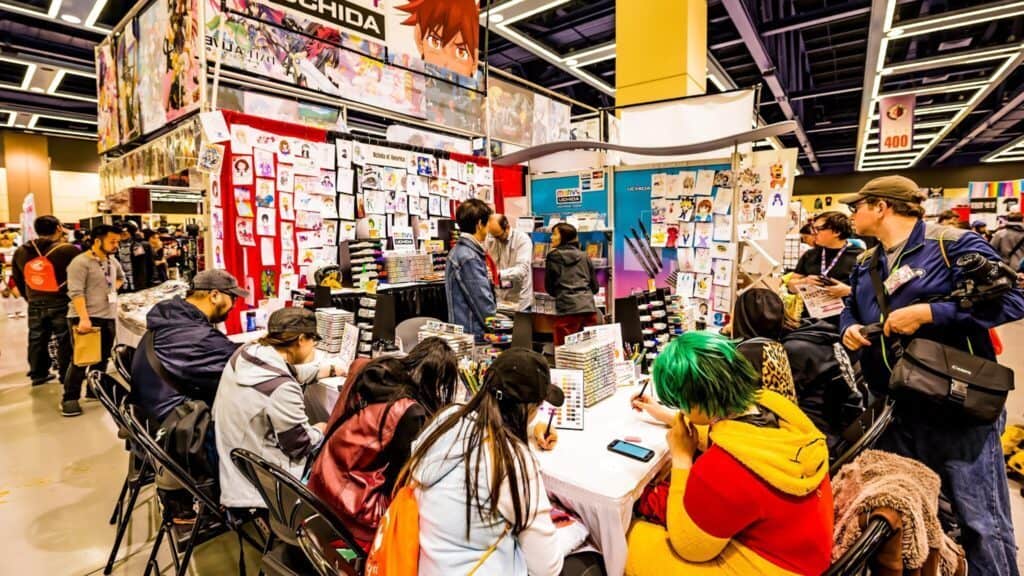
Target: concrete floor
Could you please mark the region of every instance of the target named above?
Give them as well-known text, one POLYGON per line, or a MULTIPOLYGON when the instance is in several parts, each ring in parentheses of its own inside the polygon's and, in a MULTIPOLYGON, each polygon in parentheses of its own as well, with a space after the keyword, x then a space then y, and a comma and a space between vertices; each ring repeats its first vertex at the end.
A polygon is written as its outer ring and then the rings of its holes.
MULTIPOLYGON (((56 382, 32 389, 25 375, 24 349, 26 338, 25 320, 0 318, 0 331, 6 344, 0 348, 0 547, 1 573, 70 575, 75 576, 101 574, 114 537, 114 527, 107 523, 124 477, 127 458, 112 422, 97 402, 83 402, 84 416, 67 420, 59 415, 60 388, 56 382)), ((143 492, 113 574, 141 575, 157 529, 158 515, 151 487, 143 492)), ((237 572, 237 541, 233 535, 225 535, 199 548, 193 560, 194 574, 229 574, 237 572)), ((1024 321, 1000 330, 1007 352, 1000 360, 1024 375, 1024 355, 1020 343, 1024 341, 1024 321)), ((1010 423, 1024 424, 1024 377, 1018 377, 1018 389, 1009 398, 1010 423)), ((1011 497, 1018 543, 1024 543, 1024 501, 1014 484, 1011 497)), ((251 574, 256 574, 258 554, 247 551, 247 565, 251 574)), ((159 556, 161 568, 172 566, 166 547, 159 556)))

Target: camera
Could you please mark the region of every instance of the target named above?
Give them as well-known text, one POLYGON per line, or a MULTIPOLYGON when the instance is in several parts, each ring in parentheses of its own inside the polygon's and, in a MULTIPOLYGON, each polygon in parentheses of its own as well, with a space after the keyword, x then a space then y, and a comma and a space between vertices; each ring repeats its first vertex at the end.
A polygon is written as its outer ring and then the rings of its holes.
POLYGON ((958 257, 954 265, 962 270, 963 276, 957 285, 957 289, 950 295, 953 300, 958 300, 960 308, 969 309, 975 304, 995 299, 1016 287, 1016 272, 1002 261, 990 260, 980 253, 971 253, 958 257))

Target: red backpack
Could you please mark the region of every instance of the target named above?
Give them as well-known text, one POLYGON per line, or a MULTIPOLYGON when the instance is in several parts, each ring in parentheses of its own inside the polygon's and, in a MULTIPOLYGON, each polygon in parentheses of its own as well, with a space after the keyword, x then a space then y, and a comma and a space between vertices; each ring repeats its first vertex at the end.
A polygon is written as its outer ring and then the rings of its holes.
POLYGON ((63 284, 57 282, 56 272, 52 262, 48 258, 49 255, 62 245, 59 243, 54 245, 46 254, 42 254, 39 250, 34 240, 31 244, 37 253, 37 257, 32 259, 27 262, 24 268, 24 275, 26 286, 30 289, 38 292, 51 293, 55 293, 59 292, 63 284))

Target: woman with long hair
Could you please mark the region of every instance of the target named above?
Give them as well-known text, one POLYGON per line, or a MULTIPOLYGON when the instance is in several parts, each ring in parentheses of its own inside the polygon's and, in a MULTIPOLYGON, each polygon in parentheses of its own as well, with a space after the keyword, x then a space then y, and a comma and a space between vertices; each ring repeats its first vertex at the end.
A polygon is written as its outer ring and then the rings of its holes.
POLYGON ((394 486, 400 472, 410 456, 412 443, 431 416, 453 401, 457 370, 457 359, 451 347, 442 338, 432 337, 422 341, 404 358, 387 357, 375 359, 364 366, 337 404, 328 424, 323 449, 314 462, 308 485, 311 490, 332 507, 362 546, 368 548, 382 516, 390 503, 394 486))
POLYGON ((578 332, 587 326, 596 325, 598 321, 594 295, 599 291, 594 267, 588 255, 581 250, 576 228, 568 223, 557 223, 552 230, 551 244, 552 248, 546 258, 545 290, 555 300, 557 316, 554 322, 554 342, 556 346, 562 345, 566 336, 578 332))
MULTIPOLYGON (((550 514, 551 509, 535 459, 529 449, 529 424, 543 401, 559 406, 565 401, 561 390, 551 384, 548 366, 542 356, 526 349, 510 349, 497 358, 486 373, 481 389, 467 404, 451 406, 437 415, 414 444, 414 450, 398 485, 413 484, 419 509, 420 575, 461 574, 516 576, 549 576, 561 573, 565 551, 560 550, 550 514)), ((552 449, 555 438, 544 434, 543 424, 537 425, 534 435, 541 449, 552 449)))

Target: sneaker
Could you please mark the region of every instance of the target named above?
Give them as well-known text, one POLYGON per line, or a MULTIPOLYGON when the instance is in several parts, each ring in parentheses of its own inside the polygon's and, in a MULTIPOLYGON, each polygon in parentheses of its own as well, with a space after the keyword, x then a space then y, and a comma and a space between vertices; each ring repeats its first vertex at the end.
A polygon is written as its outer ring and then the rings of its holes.
POLYGON ((66 401, 63 401, 61 407, 61 412, 64 417, 73 417, 81 415, 83 413, 78 400, 70 400, 66 401))
POLYGON ((37 386, 45 384, 56 379, 56 376, 50 373, 40 379, 32 380, 32 386, 37 386))

